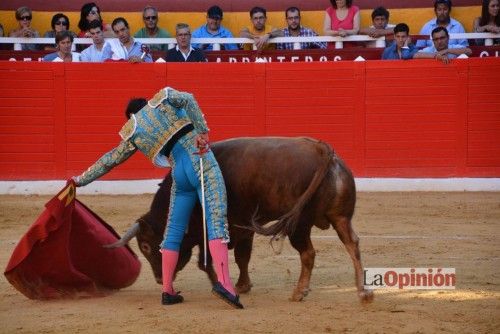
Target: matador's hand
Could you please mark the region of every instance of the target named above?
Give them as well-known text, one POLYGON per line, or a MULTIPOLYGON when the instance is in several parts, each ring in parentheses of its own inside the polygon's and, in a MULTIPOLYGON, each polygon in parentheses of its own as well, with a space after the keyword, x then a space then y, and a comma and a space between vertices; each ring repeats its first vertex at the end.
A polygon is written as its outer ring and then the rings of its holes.
POLYGON ((70 177, 72 178, 68 180, 67 183, 73 182, 74 183, 76 187, 80 187, 79 182, 79 177, 77 176, 72 176, 74 177, 70 177))
POLYGON ((209 150, 208 149, 209 140, 208 133, 200 133, 196 138, 196 143, 195 141, 196 146, 200 151, 200 153, 204 153, 209 150))

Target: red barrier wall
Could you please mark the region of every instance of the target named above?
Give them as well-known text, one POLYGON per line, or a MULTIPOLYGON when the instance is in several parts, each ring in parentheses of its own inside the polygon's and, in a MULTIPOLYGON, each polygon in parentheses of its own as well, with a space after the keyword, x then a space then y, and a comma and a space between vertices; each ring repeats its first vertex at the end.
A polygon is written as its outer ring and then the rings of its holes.
MULTIPOLYGON (((150 96, 166 85, 195 93, 211 127, 211 140, 218 140, 231 137, 275 135, 286 136, 312 136, 329 142, 352 168, 356 176, 371 177, 500 177, 500 58, 483 59, 454 60, 448 66, 433 60, 305 63, 130 64, 126 63, 82 64, 0 62, 0 180, 31 180, 64 179, 81 172, 119 141, 118 131, 125 120, 123 110, 130 96, 150 96)), ((166 171, 153 167, 142 155, 138 154, 107 175, 105 179, 127 179, 160 178, 166 171)))

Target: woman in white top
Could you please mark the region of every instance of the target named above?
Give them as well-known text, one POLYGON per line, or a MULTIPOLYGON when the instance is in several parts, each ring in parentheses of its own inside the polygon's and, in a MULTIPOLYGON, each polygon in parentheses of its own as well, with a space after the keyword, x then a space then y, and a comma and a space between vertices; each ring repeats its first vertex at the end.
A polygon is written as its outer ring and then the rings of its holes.
POLYGON ((57 51, 53 53, 47 54, 43 59, 43 61, 64 62, 80 62, 80 53, 72 52, 72 45, 74 38, 71 32, 67 30, 63 31, 60 31, 56 33, 55 39, 57 51))

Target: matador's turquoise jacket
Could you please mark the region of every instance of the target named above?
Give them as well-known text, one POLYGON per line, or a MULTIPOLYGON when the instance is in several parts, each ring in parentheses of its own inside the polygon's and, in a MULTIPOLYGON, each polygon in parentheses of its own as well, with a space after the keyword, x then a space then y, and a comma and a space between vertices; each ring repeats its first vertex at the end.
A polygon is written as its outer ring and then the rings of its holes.
POLYGON ((209 130, 203 115, 197 103, 192 94, 177 91, 167 86, 158 92, 148 103, 145 107, 131 117, 119 132, 122 140, 118 146, 104 155, 75 180, 79 186, 83 186, 102 176, 134 154, 138 150, 144 154, 156 165, 160 167, 170 167, 167 158, 160 152, 167 143, 178 131, 191 124, 198 133, 205 133, 209 130))

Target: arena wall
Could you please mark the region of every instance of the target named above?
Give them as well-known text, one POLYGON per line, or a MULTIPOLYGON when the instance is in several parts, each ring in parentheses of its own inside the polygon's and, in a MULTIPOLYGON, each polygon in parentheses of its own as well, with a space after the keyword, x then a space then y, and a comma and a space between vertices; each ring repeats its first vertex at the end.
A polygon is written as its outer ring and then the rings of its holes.
MULTIPOLYGON (((329 142, 352 168, 356 177, 500 177, 500 93, 498 86, 499 58, 473 58, 454 61, 446 66, 433 60, 346 62, 281 63, 130 64, 126 63, 80 64, 18 62, 0 62, 0 180, 63 180, 80 173, 104 153, 119 142, 118 132, 124 121, 123 109, 130 97, 137 96, 151 97, 160 87, 169 86, 194 93, 205 113, 211 128, 211 140, 218 140, 239 136, 310 136, 329 142)), ((165 171, 155 167, 138 153, 106 176, 105 180, 162 178, 165 171)))
MULTIPOLYGON (((142 10, 145 5, 154 5, 159 9, 160 25, 172 34, 175 32, 175 25, 180 22, 188 23, 193 29, 206 23, 206 9, 215 3, 209 1, 122 1, 106 0, 97 2, 101 9, 103 19, 110 24, 115 17, 123 16, 128 20, 132 33, 143 27, 142 16, 142 10)), ((265 0, 256 1, 227 0, 216 2, 225 10, 223 23, 236 37, 242 28, 250 24, 248 11, 252 7, 258 5, 264 6, 268 11, 268 23, 275 27, 284 27, 286 23, 284 17, 284 10, 290 6, 299 6, 302 10, 302 24, 312 28, 320 34, 323 30, 323 22, 326 9, 329 5, 329 1, 323 0, 307 1, 301 4, 291 1, 265 0)), ((6 33, 18 26, 13 13, 18 6, 25 5, 29 6, 34 10, 32 26, 42 34, 46 31, 51 30, 50 23, 52 16, 58 12, 64 12, 70 19, 71 25, 70 29, 78 31, 77 26, 80 14, 81 1, 24 1, 13 0, 0 3, 0 21, 3 25, 6 33)), ((390 10, 390 22, 395 24, 401 22, 405 22, 410 26, 411 34, 417 34, 425 22, 435 17, 432 0, 423 1, 413 0, 402 1, 396 0, 382 0, 377 2, 376 6, 382 5, 390 10)), ((467 32, 471 32, 473 19, 480 15, 481 9, 476 0, 455 0, 451 15, 463 24, 467 32)), ((361 27, 371 26, 371 13, 375 4, 368 0, 358 0, 353 3, 361 8, 361 27)))

